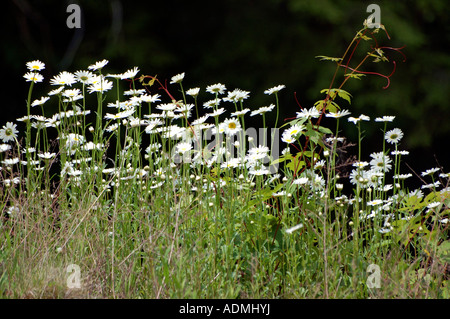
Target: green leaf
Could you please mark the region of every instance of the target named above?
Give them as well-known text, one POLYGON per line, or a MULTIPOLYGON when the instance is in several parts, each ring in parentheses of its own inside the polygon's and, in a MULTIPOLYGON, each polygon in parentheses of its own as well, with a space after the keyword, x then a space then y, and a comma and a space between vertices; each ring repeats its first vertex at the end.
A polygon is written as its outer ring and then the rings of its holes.
POLYGON ((441 262, 446 263, 450 263, 450 240, 449 240, 442 242, 437 248, 437 255, 441 262))
POLYGON ((361 77, 365 76, 365 74, 359 73, 347 73, 349 74, 345 74, 344 76, 350 78, 354 78, 360 80, 361 78, 361 77))
POLYGON ((321 61, 329 61, 338 62, 342 61, 342 58, 331 57, 320 55, 318 56, 316 56, 316 58, 320 58, 321 61))
POLYGON ((341 97, 341 98, 346 100, 350 105, 351 103, 351 99, 352 95, 346 91, 341 89, 338 89, 337 92, 339 97, 341 97))

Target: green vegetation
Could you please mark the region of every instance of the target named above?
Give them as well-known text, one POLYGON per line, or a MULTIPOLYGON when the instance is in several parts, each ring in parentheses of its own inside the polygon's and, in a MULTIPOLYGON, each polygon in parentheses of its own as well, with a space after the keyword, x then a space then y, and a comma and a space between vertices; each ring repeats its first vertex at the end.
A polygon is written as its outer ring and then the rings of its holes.
POLYGON ((277 85, 263 92, 268 96, 266 105, 254 110, 247 107, 251 92, 240 89, 229 90, 223 83, 186 89, 185 72, 163 81, 157 76, 139 74, 137 66, 119 74, 108 74, 108 60, 102 60, 81 71, 59 73, 49 81, 54 88, 44 97, 33 99, 33 91, 45 79, 41 74, 46 65, 38 60, 28 62, 25 80, 30 83, 25 116, 18 119, 27 125, 21 142, 16 124, 9 122, 0 130, 1 152, 0 295, 4 298, 449 298, 448 266, 450 262, 448 173, 432 167, 417 177, 425 182, 420 189, 409 189, 406 180, 412 176, 403 171, 402 160, 409 152, 399 149, 404 133, 390 124, 396 119, 394 115, 380 115, 373 120, 365 114, 349 117, 353 95, 343 88, 348 81, 364 82, 367 77, 382 77, 388 88, 397 60, 385 58, 387 50, 404 59, 401 48, 379 45, 379 39, 388 35, 384 27, 372 30, 365 22, 340 57, 317 57, 337 66, 329 86, 320 91, 321 97, 312 108, 302 108, 290 122, 282 122, 280 136, 267 134, 266 115, 273 113, 278 124, 281 99, 285 85, 277 85), (382 131, 379 141, 379 152, 372 153, 369 160, 363 157, 364 133, 370 123, 382 131), (345 140, 341 128, 347 124, 358 136, 358 154, 345 159, 345 140), (365 70, 369 62, 384 63, 390 67, 388 73, 365 70), (80 288, 71 287, 73 276, 65 270, 79 267, 80 288), (247 125, 247 118, 261 118, 262 126, 255 129, 247 125), (46 108, 52 102, 59 111, 50 116, 46 108), (325 117, 335 121, 330 128, 322 124, 325 117))

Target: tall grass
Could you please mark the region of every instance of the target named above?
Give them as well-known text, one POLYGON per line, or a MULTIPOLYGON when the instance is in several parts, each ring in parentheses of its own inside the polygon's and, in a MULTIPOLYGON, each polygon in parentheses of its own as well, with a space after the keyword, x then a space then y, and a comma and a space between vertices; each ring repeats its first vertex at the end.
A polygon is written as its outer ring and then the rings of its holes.
POLYGON ((266 90, 269 105, 252 111, 246 107, 250 92, 237 89, 232 91, 220 83, 210 85, 203 91, 197 87, 184 91, 184 72, 172 77, 169 85, 152 76, 140 75, 137 67, 120 74, 108 74, 106 59, 91 65, 86 71, 62 72, 49 81, 56 87, 47 97, 32 101, 34 87, 42 80, 39 73, 46 66, 40 61, 30 61, 25 79, 30 82, 26 116, 17 120, 25 124, 25 145, 19 142, 18 131, 9 123, 0 131, 1 149, 0 295, 4 298, 449 298, 448 271, 450 245, 448 228, 449 174, 438 168, 421 173, 425 185, 419 190, 408 190, 402 159, 409 153, 398 149, 403 135, 400 129, 387 131, 395 117, 380 117, 371 123, 368 116, 348 117, 351 113, 338 105, 339 100, 351 103, 351 95, 342 89, 347 80, 369 75, 361 67, 370 58, 388 62, 383 49, 400 53, 399 49, 378 46, 375 37, 380 29, 371 29, 366 25, 355 36, 342 58, 321 57, 338 64, 330 86, 321 92, 327 95, 312 108, 300 108, 294 120, 272 130, 266 127, 266 113, 276 112, 277 123, 283 84, 266 90), (379 125, 383 132, 380 136, 380 153, 373 153, 370 159, 361 158, 364 125, 379 125), (344 137, 340 135, 342 125, 352 125, 359 134, 357 159, 343 157, 344 137), (353 69, 349 63, 361 41, 375 42, 370 52, 353 69), (262 117, 262 128, 247 128, 244 120, 250 116, 262 117), (336 118, 336 126, 329 128, 319 125, 324 116, 336 118), (71 264, 79 267, 79 286, 74 284, 71 264), (58 105, 58 113, 49 116, 45 103, 58 105), (352 172, 343 177, 343 166, 352 172), (343 83, 334 87, 340 75, 343 83))

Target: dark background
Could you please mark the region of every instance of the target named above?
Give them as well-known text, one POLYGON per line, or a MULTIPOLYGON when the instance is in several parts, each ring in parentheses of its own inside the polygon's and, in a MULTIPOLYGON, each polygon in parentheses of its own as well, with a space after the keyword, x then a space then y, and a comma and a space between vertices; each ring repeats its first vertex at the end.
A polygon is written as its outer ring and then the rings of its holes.
MULTIPOLYGON (((412 153, 404 160, 418 172, 438 165, 437 161, 448 171, 450 158, 449 141, 450 56, 449 51, 450 35, 448 2, 444 0, 424 1, 272 0, 180 1, 172 0, 146 1, 105 0, 56 1, 8 0, 2 14, 2 103, 2 125, 26 114, 25 102, 29 85, 22 77, 27 72, 25 62, 38 59, 46 64, 44 83, 37 84, 32 99, 39 98, 53 88, 47 82, 62 70, 74 72, 104 58, 110 61, 106 68, 107 73, 121 73, 135 66, 141 70, 139 74, 158 75, 161 81, 181 72, 187 73, 183 83, 185 89, 198 86, 204 91, 199 100, 205 101, 211 98, 205 87, 219 82, 225 84, 229 90, 238 88, 252 92, 245 106, 254 109, 274 102, 273 97, 263 94, 264 90, 282 83, 288 88, 280 92, 281 119, 294 117, 299 108, 294 97, 295 92, 301 105, 308 108, 324 96, 318 91, 329 86, 335 67, 334 62, 321 62, 315 56, 322 55, 340 57, 362 23, 370 15, 365 11, 369 3, 377 3, 381 9, 381 21, 386 27, 392 39, 388 41, 383 33, 378 37, 382 43, 394 47, 405 46, 406 62, 402 62, 402 55, 390 54, 398 63, 389 88, 383 89, 387 82, 382 77, 370 76, 348 82, 343 88, 354 96, 351 106, 342 101, 341 107, 349 109, 354 117, 362 113, 371 116, 371 123, 365 126, 364 155, 381 150, 381 124, 372 122, 378 116, 395 115, 396 119, 388 128, 400 127, 406 134, 399 147, 412 153), (66 26, 67 6, 71 3, 79 4, 82 11, 82 29, 70 29, 66 26)), ((341 125, 344 135, 356 142, 356 127, 346 123, 341 125)), ((369 65, 366 69, 388 74, 392 71, 392 64, 369 65)), ((405 166, 402 173, 410 172, 405 166)), ((155 88, 154 93, 164 94, 155 88)))

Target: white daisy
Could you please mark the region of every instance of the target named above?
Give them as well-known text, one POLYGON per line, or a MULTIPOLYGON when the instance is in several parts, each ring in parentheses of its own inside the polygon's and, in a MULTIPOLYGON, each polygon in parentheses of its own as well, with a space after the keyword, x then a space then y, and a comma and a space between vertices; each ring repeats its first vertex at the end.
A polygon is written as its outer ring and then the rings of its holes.
POLYGON ((94 74, 88 71, 81 70, 83 71, 77 71, 74 73, 76 81, 85 84, 91 84, 91 80, 94 78, 94 74))
POLYGON ((206 91, 212 94, 222 94, 224 93, 226 89, 225 85, 218 83, 219 84, 209 85, 206 89, 206 91))
POLYGON ((421 173, 422 176, 432 175, 433 174, 438 171, 439 171, 439 168, 430 168, 432 169, 427 169, 426 171, 421 173))
POLYGON ((377 152, 379 153, 373 153, 371 154, 372 160, 370 161, 370 165, 371 165, 373 170, 377 172, 383 171, 381 172, 388 172, 392 167, 391 162, 392 162, 390 158, 386 155, 385 155, 381 152, 377 152))
POLYGON ((326 114, 325 116, 327 117, 336 118, 340 118, 351 114, 351 112, 347 110, 341 110, 337 112, 331 112, 326 114))
POLYGON ((240 117, 238 116, 243 116, 251 110, 247 108, 244 108, 246 109, 242 109, 241 111, 238 111, 231 113, 231 116, 240 117))
POLYGON ((216 107, 220 104, 221 100, 220 98, 216 98, 218 99, 210 100, 208 101, 203 104, 204 108, 208 109, 211 108, 216 107))
POLYGON ((49 97, 41 97, 41 99, 38 99, 32 102, 31 106, 34 107, 34 106, 43 105, 46 101, 50 99, 49 97))
POLYGON ((240 90, 242 89, 235 89, 235 90, 228 92, 228 96, 222 99, 225 101, 231 102, 235 103, 240 102, 248 98, 250 93, 251 92, 240 90))
POLYGON ((229 135, 227 136, 232 136, 237 133, 241 130, 241 125, 237 119, 226 119, 223 123, 225 128, 224 129, 225 134, 229 135))
POLYGON ((178 74, 176 75, 171 78, 171 80, 170 84, 180 83, 184 78, 185 77, 185 73, 184 72, 180 74, 178 74))
POLYGON ((211 113, 209 113, 209 116, 214 117, 215 117, 219 116, 225 112, 225 109, 223 108, 219 108, 221 109, 218 109, 215 111, 211 113))
POLYGON ((280 85, 273 87, 264 91, 264 93, 270 95, 275 93, 279 93, 278 92, 286 87, 285 85, 280 85))
POLYGON ((130 79, 135 77, 139 71, 140 70, 136 67, 132 68, 134 69, 130 69, 123 73, 122 73, 121 77, 122 81, 124 79, 130 79))
POLYGON ((309 178, 307 177, 299 177, 301 178, 294 179, 292 183, 296 185, 304 185, 308 183, 309 182, 309 178))
POLYGON ((55 153, 45 152, 44 153, 38 154, 38 157, 42 158, 40 159, 48 160, 53 158, 57 155, 55 153))
POLYGON ((11 122, 7 122, 0 131, 0 138, 3 142, 14 141, 17 137, 18 130, 17 129, 17 125, 11 122))
POLYGON ((251 112, 250 116, 258 115, 258 114, 262 115, 273 110, 276 107, 274 106, 276 105, 272 104, 268 106, 266 106, 260 107, 260 108, 251 112))
POLYGON ((309 109, 309 110, 305 108, 300 112, 296 112, 297 116, 295 117, 300 118, 307 118, 305 119, 313 118, 317 118, 320 116, 320 112, 314 107, 313 107, 309 109))
POLYGON ((377 122, 392 122, 395 118, 395 116, 383 116, 382 118, 378 117, 374 120, 377 122))
POLYGON ((7 151, 11 149, 12 147, 8 144, 0 144, 0 153, 6 152, 7 151))
POLYGON ((62 71, 64 72, 60 72, 57 76, 55 76, 50 80, 50 84, 53 85, 66 85, 70 86, 76 82, 75 76, 71 73, 66 71, 62 71))
POLYGON ((33 72, 28 72, 23 76, 26 80, 28 82, 33 82, 35 83, 42 82, 44 78, 41 74, 33 72))
POLYGON ((388 143, 392 144, 396 144, 401 140, 403 136, 403 132, 398 128, 395 128, 385 133, 385 138, 388 143))
POLYGON ((350 122, 354 122, 352 123, 356 124, 360 121, 362 120, 366 121, 370 121, 370 117, 363 114, 360 115, 360 116, 356 118, 354 117, 349 117, 348 120, 350 122))
POLYGON ((191 143, 183 142, 182 142, 176 145, 177 152, 183 154, 191 150, 192 148, 192 147, 191 143))
POLYGON ((105 79, 101 79, 100 81, 97 81, 92 84, 88 87, 89 93, 100 92, 104 92, 109 90, 112 89, 113 85, 113 83, 112 82, 105 79))
POLYGON ((33 71, 40 71, 44 69, 45 69, 45 64, 42 62, 38 60, 34 60, 34 61, 27 62, 26 65, 28 69, 28 70, 33 71))
POLYGON ((103 61, 99 61, 94 64, 91 65, 87 68, 90 70, 94 71, 100 69, 101 69, 107 64, 108 64, 109 61, 105 59, 101 60, 103 61))
POLYGON ((186 94, 194 97, 198 96, 199 92, 200 92, 200 88, 196 87, 197 88, 192 88, 187 90, 186 93, 186 94))

